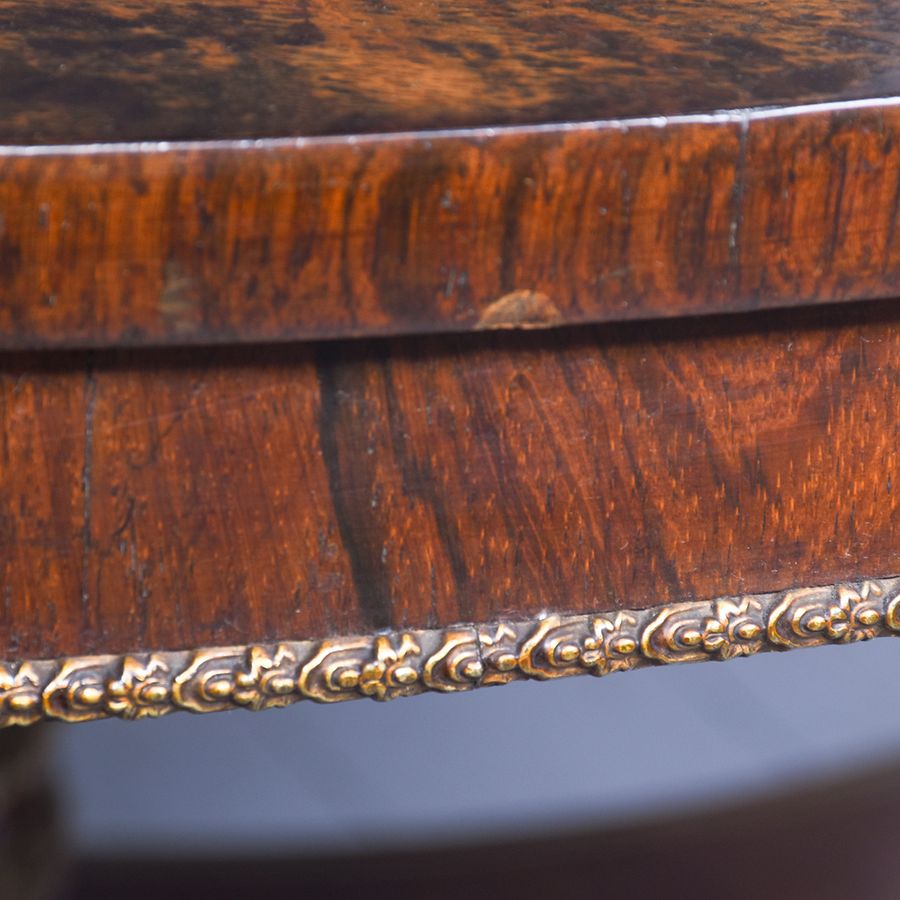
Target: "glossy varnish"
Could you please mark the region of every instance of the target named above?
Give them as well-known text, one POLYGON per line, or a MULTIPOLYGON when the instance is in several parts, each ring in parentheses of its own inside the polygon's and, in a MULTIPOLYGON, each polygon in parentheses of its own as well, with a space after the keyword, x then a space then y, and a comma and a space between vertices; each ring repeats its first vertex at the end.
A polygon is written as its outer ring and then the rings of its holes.
POLYGON ((896 506, 900 330, 893 303, 836 310, 547 332, 207 351, 4 357, 0 397, 0 568, 3 591, 1 656, 11 658, 190 647, 538 616, 542 610, 571 611, 635 607, 898 572, 896 506))
POLYGON ((0 3, 0 660, 164 650, 537 618, 544 612, 615 610, 891 575, 900 571, 895 510, 900 314, 893 298, 900 294, 900 12, 894 3, 554 2, 168 2, 0 3))
POLYGON ((704 121, 593 125, 537 131, 408 136, 242 146, 0 153, 0 348, 249 342, 520 327, 719 312, 895 296, 900 278, 900 104, 787 114, 735 114, 704 121))
POLYGON ((900 11, 895 3, 866 0, 737 3, 730 0, 589 0, 583 2, 463 0, 451 3, 415 0, 206 0, 202 4, 169 0, 84 0, 79 3, 1 0, 0 11, 0 143, 23 145, 169 140, 211 140, 410 131, 653 116, 887 96, 900 91, 900 11))
POLYGON ((0 348, 242 343, 521 327, 709 313, 896 296, 900 279, 900 118, 899 13, 894 3, 868 2, 553 2, 473 0, 454 3, 261 0, 255 3, 91 0, 75 4, 0 0, 0 348))

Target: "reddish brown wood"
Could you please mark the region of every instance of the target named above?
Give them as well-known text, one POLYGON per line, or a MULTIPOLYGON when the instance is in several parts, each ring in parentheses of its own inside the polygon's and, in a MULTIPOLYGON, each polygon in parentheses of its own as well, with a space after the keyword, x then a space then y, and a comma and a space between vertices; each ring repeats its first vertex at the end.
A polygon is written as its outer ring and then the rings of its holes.
POLYGON ((3 560, 0 564, 0 589, 2 593, 2 645, 7 659, 44 643, 48 648, 62 641, 75 639, 84 621, 82 586, 87 557, 81 548, 85 545, 87 508, 83 480, 86 414, 91 396, 84 374, 67 367, 57 372, 52 364, 38 375, 15 370, 15 363, 4 359, 0 404, 4 433, 0 441, 0 543, 3 560))
POLYGON ((768 590, 900 572, 895 494, 898 461, 900 314, 892 302, 813 313, 787 313, 551 332, 290 347, 61 357, 4 356, 0 383, 0 580, 5 590, 0 632, 0 658, 163 649, 532 616, 544 610, 592 610, 768 590))
POLYGON ((881 0, 804 0, 788 4, 726 0, 598 0, 536 3, 532 0, 456 0, 452 4, 409 0, 203 0, 81 0, 76 4, 53 0, 1 0, 0 5, 0 142, 8 144, 67 144, 145 140, 201 140, 354 133, 526 124, 672 114, 885 96, 900 91, 900 9, 881 0))
POLYGON ((356 632, 677 600, 898 572, 893 495, 898 387, 891 368, 899 339, 893 302, 832 312, 762 315, 760 309, 895 297, 900 291, 899 11, 875 0, 778 6, 727 2, 453 3, 261 0, 257 3, 93 0, 75 5, 0 0, 0 654, 0 658, 187 646, 356 632), (662 318, 757 310, 751 319, 661 323, 662 318), (433 333, 555 326, 540 336, 433 333), (656 324, 567 330, 556 326, 651 318, 656 324), (257 344, 244 348, 147 350, 148 345, 257 344), (76 347, 74 355, 9 352, 76 347))
POLYGON ((529 0, 461 0, 452 4, 331 0, 184 3, 173 0, 86 0, 77 4, 0 0, 0 348, 222 343, 431 332, 647 318, 895 296, 899 284, 900 149, 900 14, 893 4, 864 0, 783 5, 709 0, 534 3, 529 0))
POLYGON ((241 147, 143 148, 0 154, 0 347, 243 342, 529 326, 693 314, 895 296, 900 282, 900 105, 788 114, 737 114, 713 120, 624 126, 614 123, 537 131, 405 136, 241 147))

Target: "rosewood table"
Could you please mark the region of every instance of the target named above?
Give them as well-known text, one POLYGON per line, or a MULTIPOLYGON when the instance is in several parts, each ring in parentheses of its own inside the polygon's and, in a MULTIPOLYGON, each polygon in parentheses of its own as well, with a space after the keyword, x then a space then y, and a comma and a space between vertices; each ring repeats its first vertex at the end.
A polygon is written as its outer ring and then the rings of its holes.
POLYGON ((900 404, 900 70, 900 5, 882 2, 612 2, 289 0, 87 0, 78 4, 0 0, 0 660, 0 719, 7 724, 275 707, 299 700, 375 699, 741 655, 900 634, 900 535, 896 513, 900 404))

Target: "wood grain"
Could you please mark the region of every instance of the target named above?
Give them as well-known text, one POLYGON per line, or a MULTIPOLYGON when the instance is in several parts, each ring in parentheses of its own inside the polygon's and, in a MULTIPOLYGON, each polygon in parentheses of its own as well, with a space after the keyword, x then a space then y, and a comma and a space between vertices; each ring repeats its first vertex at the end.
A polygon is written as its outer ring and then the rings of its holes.
POLYGON ((545 130, 381 137, 243 146, 144 147, 0 153, 0 348, 259 342, 520 327, 698 314, 896 296, 900 282, 900 104, 880 107, 726 115, 712 120, 630 125, 611 123, 545 130))
POLYGON ((4 587, 0 657, 13 658, 192 647, 531 617, 548 608, 561 612, 635 607, 900 572, 895 495, 898 459, 900 315, 892 302, 835 309, 549 332, 183 352, 137 351, 48 358, 8 355, 0 360, 0 582, 4 587))
POLYGON ((900 91, 900 10, 895 3, 866 0, 737 3, 732 0, 590 0, 537 3, 532 0, 458 0, 452 4, 409 0, 207 0, 201 4, 171 0, 84 0, 76 4, 50 0, 1 0, 0 15, 0 143, 30 145, 159 140, 211 140, 429 130, 646 116, 887 96, 900 91))
POLYGON ((775 2, 553 2, 465 0, 453 4, 335 0, 182 3, 171 0, 89 0, 77 4, 0 0, 0 348, 232 343, 526 327, 718 312, 896 296, 900 282, 900 148, 900 10, 877 0, 775 2))

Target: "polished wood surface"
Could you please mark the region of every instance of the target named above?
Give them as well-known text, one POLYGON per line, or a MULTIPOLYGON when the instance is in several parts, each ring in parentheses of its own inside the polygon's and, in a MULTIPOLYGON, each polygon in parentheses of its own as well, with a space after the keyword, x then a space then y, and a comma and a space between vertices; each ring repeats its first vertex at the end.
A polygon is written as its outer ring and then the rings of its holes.
POLYGON ((900 282, 900 105, 900 13, 891 3, 811 0, 800 4, 702 2, 536 3, 530 0, 379 4, 361 0, 194 4, 100 0, 76 4, 0 1, 0 349, 259 342, 523 327, 722 312, 896 296, 900 282))
POLYGON ((0 566, 3 588, 0 658, 31 658, 361 634, 383 629, 535 617, 544 610, 592 612, 890 574, 899 571, 896 504, 900 389, 894 364, 900 345, 900 309, 886 302, 835 309, 549 332, 209 351, 3 357, 0 381, 0 566))
POLYGON ((623 128, 613 124, 536 132, 425 136, 262 146, 0 154, 0 348, 242 342, 537 326, 729 311, 896 296, 900 275, 900 104, 779 116, 765 113, 623 128))
POLYGON ((182 708, 277 704, 291 697, 460 689, 533 670, 536 657, 553 667, 724 656, 764 641, 780 648, 896 631, 893 598, 876 581, 899 572, 895 513, 900 271, 900 12, 885 4, 596 3, 336 3, 0 2, 0 589, 0 718, 32 722, 39 710, 68 719, 182 708), (840 584, 810 606, 807 594, 711 605, 713 598, 840 584), (273 642, 299 640, 299 657, 273 642), (551 623, 545 613, 590 615, 551 623))
POLYGON ((87 0, 74 4, 44 0, 0 1, 0 58, 4 75, 0 89, 0 143, 25 145, 168 140, 210 140, 409 131, 649 116, 887 96, 900 90, 900 11, 894 3, 871 0, 736 3, 731 0, 590 0, 583 2, 460 0, 451 4, 413 0, 282 0, 179 2, 175 0, 87 0))

